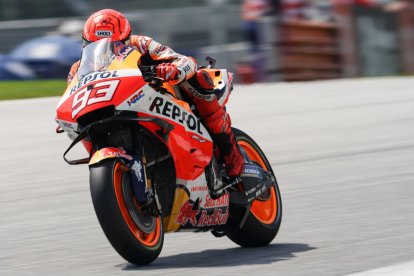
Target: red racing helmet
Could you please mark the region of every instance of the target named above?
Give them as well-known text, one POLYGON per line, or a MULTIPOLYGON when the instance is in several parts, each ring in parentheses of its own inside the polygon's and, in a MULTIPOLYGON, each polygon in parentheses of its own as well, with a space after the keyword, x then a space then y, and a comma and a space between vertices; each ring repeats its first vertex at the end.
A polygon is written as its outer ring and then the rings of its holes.
POLYGON ((114 41, 122 41, 123 43, 127 43, 129 39, 131 33, 131 29, 130 25, 128 21, 123 14, 115 10, 111 9, 104 9, 96 12, 91 15, 87 20, 84 26, 82 34, 83 41, 83 45, 85 46, 90 43, 98 40, 104 38, 110 38, 114 41))

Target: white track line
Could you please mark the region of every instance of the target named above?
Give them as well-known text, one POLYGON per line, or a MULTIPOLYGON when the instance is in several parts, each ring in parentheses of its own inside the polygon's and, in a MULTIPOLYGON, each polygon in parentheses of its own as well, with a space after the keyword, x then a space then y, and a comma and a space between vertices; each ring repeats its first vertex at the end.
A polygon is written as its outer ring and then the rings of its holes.
POLYGON ((410 261, 398 264, 380 268, 375 269, 361 272, 353 274, 349 274, 348 276, 381 276, 385 275, 394 276, 413 276, 414 274, 414 261, 410 261))

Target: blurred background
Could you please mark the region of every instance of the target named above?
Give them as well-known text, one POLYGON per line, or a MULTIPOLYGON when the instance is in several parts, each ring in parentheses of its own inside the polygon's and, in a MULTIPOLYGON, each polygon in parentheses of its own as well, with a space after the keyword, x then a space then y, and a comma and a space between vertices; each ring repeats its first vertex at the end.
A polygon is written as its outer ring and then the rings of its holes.
POLYGON ((236 73, 236 81, 240 83, 291 81, 410 74, 414 73, 414 1, 408 0, 395 1, 385 0, 208 0, 201 1, 181 0, 160 0, 144 1, 122 0, 117 1, 95 0, 0 0, 0 30, 2 41, 0 45, 0 80, 27 79, 65 79, 71 64, 79 58, 81 47, 81 33, 84 21, 94 11, 104 8, 112 8, 123 12, 129 20, 135 33, 149 36, 162 43, 170 46, 177 52, 195 57, 200 64, 204 64, 206 55, 217 58, 217 67, 227 68, 236 73))

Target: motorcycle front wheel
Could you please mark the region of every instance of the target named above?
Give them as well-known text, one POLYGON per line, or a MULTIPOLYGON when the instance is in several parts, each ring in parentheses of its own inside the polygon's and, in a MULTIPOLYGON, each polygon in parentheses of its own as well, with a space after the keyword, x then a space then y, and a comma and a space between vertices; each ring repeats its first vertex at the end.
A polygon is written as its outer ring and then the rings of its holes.
MULTIPOLYGON (((230 239, 237 244, 243 247, 256 247, 268 245, 275 237, 280 227, 282 218, 282 206, 281 197, 277 181, 275 181, 272 186, 261 196, 252 202, 248 216, 242 228, 227 234, 230 239)), ((239 147, 243 149, 246 153, 250 160, 275 176, 270 164, 265 155, 254 140, 241 130, 234 128, 232 129, 239 147)), ((229 207, 238 224, 240 222, 245 212, 245 209, 233 206, 229 207)))
POLYGON ((159 255, 162 249, 164 237, 162 221, 160 216, 156 217, 148 215, 143 215, 135 201, 135 198, 131 183, 130 175, 127 167, 115 159, 107 159, 97 164, 90 166, 90 189, 93 203, 97 217, 104 232, 107 238, 113 247, 124 259, 133 264, 138 265, 145 265, 154 261, 159 255))

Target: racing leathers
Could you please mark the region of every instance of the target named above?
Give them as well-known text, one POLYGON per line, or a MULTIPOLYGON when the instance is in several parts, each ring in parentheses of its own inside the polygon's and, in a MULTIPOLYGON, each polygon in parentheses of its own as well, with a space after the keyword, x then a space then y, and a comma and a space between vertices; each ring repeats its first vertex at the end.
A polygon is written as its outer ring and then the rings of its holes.
MULTIPOLYGON (((228 176, 233 177, 239 176, 242 172, 244 167, 244 161, 231 130, 231 121, 229 115, 225 110, 218 102, 217 98, 213 93, 211 87, 204 87, 201 85, 196 85, 198 90, 181 88, 189 97, 195 106, 200 116, 202 121, 208 130, 219 150, 218 156, 224 163, 228 176)), ((176 53, 169 47, 161 44, 146 36, 131 35, 129 45, 141 53, 140 65, 157 65, 157 74, 168 81, 173 85, 180 85, 184 81, 192 79, 194 83, 198 78, 196 61, 192 58, 176 53)), ((67 79, 68 85, 79 69, 80 60, 72 65, 67 79)), ((200 77, 206 77, 205 75, 200 77)))

